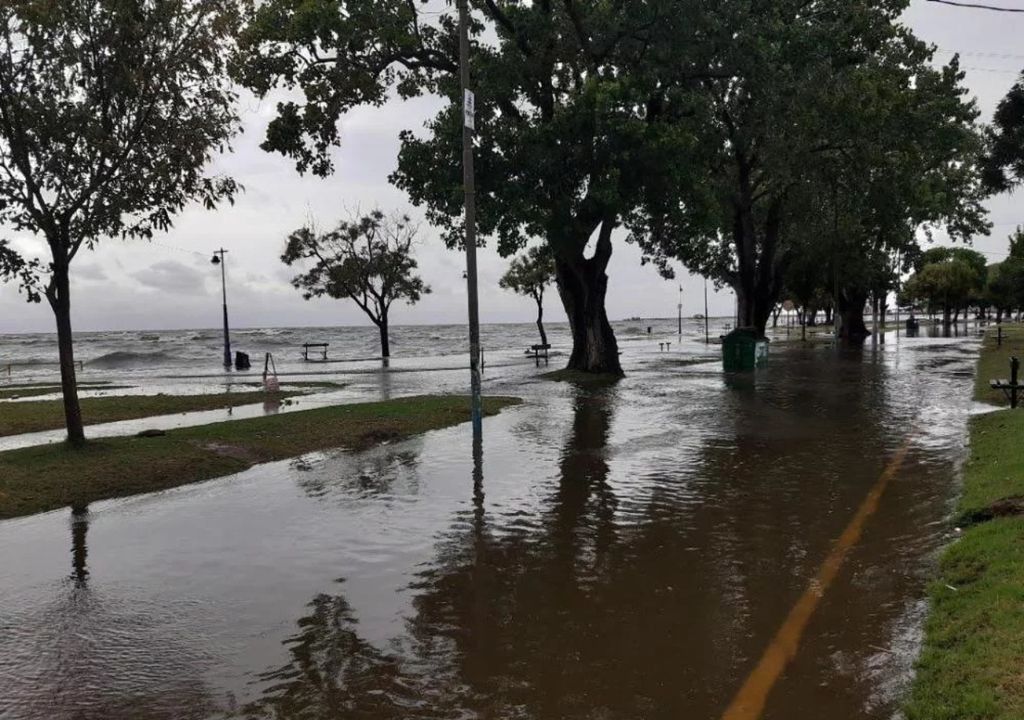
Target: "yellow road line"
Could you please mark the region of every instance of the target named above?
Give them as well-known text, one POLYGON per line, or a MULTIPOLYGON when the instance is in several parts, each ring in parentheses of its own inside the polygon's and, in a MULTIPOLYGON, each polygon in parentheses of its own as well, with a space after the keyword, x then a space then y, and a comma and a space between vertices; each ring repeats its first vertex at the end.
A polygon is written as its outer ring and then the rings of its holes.
POLYGON ((909 441, 892 458, 821 566, 819 570, 774 637, 759 662, 722 716, 722 720, 756 720, 761 717, 769 694, 788 664, 796 655, 802 635, 822 598, 834 581, 849 552, 860 541, 866 521, 878 508, 883 493, 904 462, 909 448, 909 441))

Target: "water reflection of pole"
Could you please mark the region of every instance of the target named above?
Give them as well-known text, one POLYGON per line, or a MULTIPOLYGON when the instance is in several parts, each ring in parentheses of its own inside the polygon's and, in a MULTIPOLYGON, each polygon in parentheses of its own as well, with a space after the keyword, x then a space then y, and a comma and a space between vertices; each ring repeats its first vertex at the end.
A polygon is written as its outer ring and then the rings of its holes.
POLYGON ((467 0, 458 0, 459 37, 460 49, 460 78, 464 104, 463 133, 463 154, 465 217, 465 240, 467 260, 467 271, 470 347, 471 386, 472 397, 471 403, 474 438, 482 436, 482 416, 478 295, 477 280, 475 185, 474 168, 475 98, 472 91, 469 61, 469 22, 467 0))
POLYGON ((482 437, 476 436, 473 440, 473 472, 472 476, 473 482, 474 527, 478 536, 482 532, 484 521, 484 503, 485 495, 483 483, 483 448, 482 437))
POLYGON ((86 538, 88 530, 88 511, 87 506, 73 509, 71 517, 72 547, 73 570, 72 577, 76 585, 81 586, 85 584, 88 578, 87 561, 87 549, 86 538))

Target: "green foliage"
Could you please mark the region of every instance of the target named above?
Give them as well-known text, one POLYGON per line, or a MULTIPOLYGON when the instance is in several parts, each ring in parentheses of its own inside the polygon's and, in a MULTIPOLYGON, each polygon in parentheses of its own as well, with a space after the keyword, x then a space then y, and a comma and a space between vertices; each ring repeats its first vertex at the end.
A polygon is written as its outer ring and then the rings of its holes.
POLYGON ((925 265, 906 282, 904 289, 905 296, 913 301, 947 309, 964 305, 979 286, 979 279, 975 268, 962 259, 952 258, 943 262, 935 262, 925 265))
POLYGON ((379 326, 386 325, 390 308, 394 301, 403 300, 412 306, 432 290, 415 274, 418 264, 412 255, 412 248, 417 239, 418 229, 406 215, 387 216, 378 209, 366 215, 340 222, 334 230, 322 233, 309 226, 298 229, 289 236, 281 260, 287 265, 312 262, 311 268, 293 279, 292 284, 302 291, 307 300, 315 297, 350 298, 379 326))
POLYGON ((555 272, 553 256, 547 247, 532 247, 524 254, 513 259, 507 271, 499 282, 501 288, 512 291, 520 295, 531 297, 540 305, 543 301, 545 288, 553 282, 555 272))
MULTIPOLYGON (((699 8, 697 0, 638 0, 627 2, 552 3, 517 0, 472 0, 472 85, 476 95, 476 188, 478 229, 482 238, 496 238, 498 251, 507 258, 523 248, 531 237, 543 238, 554 252, 562 297, 573 332, 574 348, 569 363, 583 370, 621 372, 616 342, 605 312, 606 268, 612 254, 612 233, 649 198, 659 196, 666 177, 675 176, 683 158, 694 145, 692 135, 674 121, 694 110, 692 100, 657 76, 679 59, 677 48, 687 43, 689 14, 699 8), (587 244, 596 236, 596 251, 586 255, 587 244)), ((261 4, 245 31, 235 73, 241 82, 262 97, 275 87, 299 92, 302 98, 279 104, 263 147, 292 157, 300 171, 331 172, 330 151, 339 141, 337 120, 347 111, 361 105, 379 105, 393 92, 403 98, 431 92, 448 102, 423 132, 402 132, 398 168, 390 179, 420 205, 451 247, 462 244, 462 98, 458 74, 458 39, 452 6, 435 13, 418 3, 399 0, 369 2, 270 0, 261 4)), ((696 67, 693 80, 720 71, 696 67)))
POLYGON ((699 182, 683 174, 677 193, 666 193, 658 214, 636 219, 633 236, 654 260, 676 259, 739 290, 742 322, 762 323, 779 296, 788 266, 815 243, 827 245, 826 255, 841 265, 844 282, 870 288, 893 277, 892 255, 914 247, 918 225, 943 224, 958 238, 986 230, 976 167, 980 141, 975 123, 977 109, 966 98, 956 61, 941 69, 931 67, 933 52, 899 22, 904 2, 871 3, 827 0, 768 3, 757 6, 738 0, 716 4, 715 13, 703 19, 710 42, 700 49, 714 66, 726 69, 725 77, 700 84, 691 127, 703 152, 692 154, 679 173, 697 174, 699 182))
POLYGON ((19 291, 24 292, 30 302, 39 303, 42 298, 37 288, 35 279, 41 264, 37 258, 27 259, 10 247, 10 241, 0 239, 0 280, 16 280, 19 284, 19 291))
POLYGON ((101 0, 53 3, 34 0, 1 5, 0 23, 6 30, 0 37, 0 221, 14 230, 44 235, 53 259, 50 267, 18 257, 8 245, 0 249, 0 271, 5 278, 18 278, 31 299, 38 300, 46 269, 63 272, 83 245, 91 248, 101 237, 116 236, 147 238, 171 225, 172 216, 190 202, 199 201, 208 207, 233 196, 239 187, 230 178, 205 176, 202 171, 215 151, 225 148, 237 127, 234 96, 226 76, 225 59, 237 27, 238 9, 233 0, 145 0, 135 3, 101 0))
POLYGON ((225 60, 233 44, 239 17, 238 0, 85 0, 70 2, 26 0, 0 3, 0 151, 0 225, 45 237, 50 261, 18 255, 7 243, 0 245, 0 280, 16 280, 31 302, 45 297, 55 313, 68 438, 73 443, 85 442, 76 386, 70 304, 70 265, 83 246, 90 249, 103 237, 147 238, 170 227, 173 216, 194 200, 211 209, 221 200, 231 200, 240 187, 229 177, 207 177, 203 171, 215 152, 225 149, 239 126, 225 60))
POLYGON ((993 192, 1004 192, 1024 183, 1024 76, 1023 74, 999 104, 993 117, 993 123, 987 135, 988 145, 988 153, 985 159, 984 178, 986 186, 993 192))

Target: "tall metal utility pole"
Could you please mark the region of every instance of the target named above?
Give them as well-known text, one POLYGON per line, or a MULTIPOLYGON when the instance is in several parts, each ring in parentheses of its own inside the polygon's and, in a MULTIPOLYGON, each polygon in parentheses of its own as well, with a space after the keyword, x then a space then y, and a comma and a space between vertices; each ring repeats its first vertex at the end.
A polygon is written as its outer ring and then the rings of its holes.
POLYGON ((678 333, 681 339, 683 333, 682 326, 682 319, 683 297, 683 287, 681 283, 679 287, 678 320, 678 333))
POLYGON ((223 321, 224 349, 224 367, 229 370, 232 365, 232 361, 229 334, 228 311, 226 297, 226 267, 225 256, 228 251, 222 249, 214 252, 211 263, 215 265, 220 265, 222 272, 223 321))
POLYGON ((475 186, 474 165, 475 97, 471 87, 469 31, 467 0, 457 0, 459 21, 460 65, 460 75, 464 106, 463 129, 463 155, 465 210, 465 239, 467 266, 468 306, 470 346, 471 390, 472 395, 471 406, 474 439, 482 438, 482 417, 479 312, 477 279, 475 186))
POLYGON ((705 311, 704 315, 705 335, 706 345, 710 344, 709 329, 708 301, 707 282, 707 278, 705 275, 704 280, 704 307, 705 311))

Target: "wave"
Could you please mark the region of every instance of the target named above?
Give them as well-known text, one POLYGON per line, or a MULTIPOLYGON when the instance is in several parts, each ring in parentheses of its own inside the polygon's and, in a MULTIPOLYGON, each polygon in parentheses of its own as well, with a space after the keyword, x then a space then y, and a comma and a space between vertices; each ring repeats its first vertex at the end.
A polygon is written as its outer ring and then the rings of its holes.
POLYGON ((144 352, 114 351, 85 362, 88 367, 114 369, 149 366, 179 359, 164 352, 144 352))

